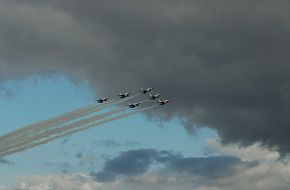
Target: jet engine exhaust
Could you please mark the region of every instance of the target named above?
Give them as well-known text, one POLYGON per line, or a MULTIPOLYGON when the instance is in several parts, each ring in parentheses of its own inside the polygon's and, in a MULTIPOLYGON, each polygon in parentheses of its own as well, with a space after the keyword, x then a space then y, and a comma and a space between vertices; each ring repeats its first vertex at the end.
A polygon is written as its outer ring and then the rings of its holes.
POLYGON ((48 131, 40 136, 30 141, 30 143, 22 144, 15 147, 14 148, 3 151, 0 152, 0 157, 6 156, 15 153, 20 152, 33 147, 40 145, 45 144, 53 140, 61 138, 70 135, 74 133, 83 131, 109 122, 128 117, 135 114, 151 109, 152 109, 157 106, 155 105, 151 106, 148 106, 142 109, 138 110, 128 113, 126 113, 113 117, 97 122, 91 124, 87 123, 82 125, 68 125, 65 129, 61 128, 60 128, 56 131, 48 131))

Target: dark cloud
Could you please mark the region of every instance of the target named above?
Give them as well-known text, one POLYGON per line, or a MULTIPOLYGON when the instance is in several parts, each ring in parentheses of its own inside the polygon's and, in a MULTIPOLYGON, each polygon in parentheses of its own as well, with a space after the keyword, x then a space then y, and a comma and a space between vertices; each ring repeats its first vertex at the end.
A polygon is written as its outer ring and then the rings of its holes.
POLYGON ((8 160, 0 158, 0 164, 12 164, 12 162, 8 160))
POLYGON ((5 0, 0 2, 0 79, 4 81, 10 79, 17 79, 37 73, 54 71, 72 76, 76 79, 88 79, 94 88, 101 89, 104 94, 113 94, 124 89, 136 89, 140 87, 152 87, 163 94, 163 98, 170 97, 174 102, 158 113, 161 118, 166 119, 176 116, 181 117, 188 128, 204 126, 216 129, 225 143, 234 142, 246 145, 259 141, 266 146, 277 147, 281 153, 289 153, 290 93, 290 58, 289 54, 290 42, 290 26, 289 22, 290 12, 290 1, 276 1, 240 0, 231 2, 224 0, 216 1, 212 0, 206 1, 199 0, 187 1, 111 1, 68 0, 38 1, 11 1, 5 0))
POLYGON ((106 172, 102 172, 94 173, 96 172, 91 172, 90 175, 96 178, 97 181, 102 182, 114 182, 116 179, 116 175, 111 173, 106 172))
POLYGON ((154 163, 157 163, 163 165, 164 171, 188 175, 204 177, 209 179, 213 178, 226 177, 234 174, 241 169, 251 168, 252 167, 257 166, 258 162, 242 162, 239 158, 226 156, 206 157, 197 158, 193 157, 187 157, 167 151, 159 151, 152 149, 140 149, 138 150, 130 150, 125 152, 121 152, 119 156, 112 159, 107 160, 104 167, 103 171, 99 172, 91 172, 91 175, 95 177, 98 181, 107 182, 111 182, 117 179, 118 176, 132 177, 145 174, 154 163))
POLYGON ((187 173, 192 175, 196 175, 208 178, 212 178, 225 177, 235 174, 237 172, 237 168, 247 168, 256 166, 259 162, 242 162, 239 158, 226 156, 215 156, 215 157, 193 158, 184 158, 182 157, 178 159, 171 160, 168 165, 170 169, 176 172, 183 173, 187 173))
POLYGON ((0 97, 8 98, 13 96, 14 94, 14 93, 11 89, 3 88, 5 87, 0 87, 0 97))
POLYGON ((123 152, 116 158, 107 160, 105 164, 104 169, 103 171, 96 174, 95 177, 100 181, 110 181, 115 179, 117 175, 132 176, 139 175, 145 173, 148 169, 148 168, 157 155, 158 157, 158 152, 152 149, 143 149, 139 150, 134 150, 123 152))

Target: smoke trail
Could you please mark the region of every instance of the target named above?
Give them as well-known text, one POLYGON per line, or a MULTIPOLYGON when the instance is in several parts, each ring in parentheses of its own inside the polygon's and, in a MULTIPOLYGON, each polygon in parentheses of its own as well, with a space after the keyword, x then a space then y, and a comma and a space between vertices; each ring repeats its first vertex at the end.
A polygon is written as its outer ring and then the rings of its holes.
POLYGON ((29 143, 35 140, 37 140, 46 137, 50 135, 56 134, 68 128, 72 128, 84 125, 92 122, 96 120, 102 119, 112 115, 118 113, 122 111, 127 108, 122 107, 124 108, 118 108, 114 110, 101 114, 84 119, 81 120, 74 123, 63 126, 58 128, 50 129, 50 128, 42 132, 43 131, 36 131, 38 132, 33 131, 33 133, 28 134, 21 139, 21 138, 14 139, 14 141, 5 145, 1 147, 0 152, 0 153, 16 146, 16 147, 20 145, 29 143))
MULTIPOLYGON (((30 133, 45 130, 48 128, 57 126, 74 119, 77 118, 82 117, 94 112, 99 111, 108 105, 102 105, 96 107, 96 106, 88 108, 84 108, 78 109, 78 110, 63 114, 60 116, 55 117, 51 119, 36 123, 22 128, 18 129, 13 132, 6 135, 1 138, 0 139, 0 143, 3 144, 8 144, 13 142, 15 138, 20 138, 30 133)), ((4 147, 0 145, 0 149, 4 147)))
MULTIPOLYGON (((64 120, 57 121, 51 125, 54 125, 49 128, 55 128, 55 125, 65 124, 63 123, 70 121, 71 121, 75 119, 79 119, 80 118, 91 114, 102 110, 112 105, 121 103, 128 100, 132 99, 138 96, 140 94, 136 94, 132 96, 125 99, 117 99, 117 98, 108 102, 103 103, 102 105, 98 105, 97 107, 90 108, 92 109, 85 110, 85 112, 77 113, 66 118, 60 118, 64 120)), ((38 129, 45 130, 49 129, 47 128, 42 128, 45 126, 39 126, 32 129, 34 131, 38 129)))
POLYGON ((157 106, 158 105, 154 105, 141 109, 142 110, 137 110, 133 112, 128 113, 113 117, 105 120, 88 125, 83 127, 73 128, 69 131, 64 131, 64 133, 57 134, 48 138, 45 138, 41 140, 34 142, 33 143, 19 146, 5 152, 1 152, 0 155, 0 157, 6 156, 15 153, 20 152, 33 147, 40 145, 45 144, 53 140, 64 137, 68 135, 74 134, 74 133, 83 131, 103 124, 106 123, 120 119, 142 112, 153 108, 157 106))
MULTIPOLYGON (((51 125, 55 125, 60 123, 61 122, 66 122, 67 119, 73 118, 76 116, 81 116, 81 114, 86 114, 91 112, 91 110, 95 109, 97 106, 95 104, 91 104, 82 108, 65 113, 50 119, 49 119, 39 122, 26 126, 16 130, 13 132, 6 135, 0 137, 0 141, 4 140, 11 137, 21 133, 25 131, 38 129, 44 126, 51 125)), ((98 108, 101 108, 105 105, 99 105, 98 108)))
MULTIPOLYGON (((9 136, 16 134, 14 133, 20 132, 35 125, 38 125, 47 123, 51 122, 52 119, 48 119, 49 120, 45 120, 40 122, 34 123, 36 124, 29 125, 23 128, 15 130, 15 131, 6 135, 0 136, 0 141, 5 139, 6 138, 11 137, 9 136)), ((96 104, 93 104, 86 106, 66 113, 65 113, 55 118, 52 118, 54 119, 68 116, 69 115, 74 114, 76 112, 81 112, 86 110, 92 106, 96 104)))
MULTIPOLYGON (((112 115, 122 111, 127 108, 127 105, 125 105, 121 107, 112 111, 108 112, 84 119, 74 123, 63 126, 57 126, 53 127, 45 128, 45 130, 36 131, 32 131, 32 133, 24 133, 20 136, 17 136, 17 139, 13 138, 8 141, 8 143, 3 144, 0 148, 0 153, 14 147, 19 145, 28 143, 34 140, 31 139, 38 140, 36 139, 47 137, 42 135, 44 132, 47 136, 49 131, 50 132, 49 135, 58 133, 58 132, 66 130, 66 128, 71 128, 76 127, 87 124, 91 122, 96 120, 105 118, 112 115), (22 136, 22 140, 21 138, 22 136)), ((145 102, 148 100, 144 100, 141 102, 145 102)))
MULTIPOLYGON (((108 102, 104 102, 104 104, 100 105, 89 105, 83 108, 77 109, 77 110, 66 113, 51 119, 47 120, 34 124, 18 129, 13 132, 8 134, 1 137, 0 138, 0 143, 5 140, 9 141, 6 143, 11 143, 15 137, 22 137, 26 135, 27 133, 31 133, 32 131, 47 130, 47 128, 52 127, 63 124, 66 122, 88 115, 94 112, 100 111, 104 109, 113 104, 117 104, 134 98, 141 94, 139 93, 138 93, 134 95, 125 99, 114 99, 108 102)), ((3 148, 0 144, 0 149, 3 148)))
POLYGON ((147 99, 140 102, 142 104, 147 102, 151 100, 147 99))
POLYGON ((129 113, 118 116, 102 121, 89 125, 84 127, 80 127, 62 134, 58 134, 55 136, 48 138, 44 139, 41 141, 37 141, 31 144, 25 145, 22 146, 14 149, 7 152, 3 153, 0 154, 0 157, 25 150, 29 148, 30 148, 34 147, 38 145, 45 144, 55 139, 57 139, 74 133, 89 129, 102 124, 119 119, 130 116, 131 115, 156 107, 156 105, 155 105, 142 109, 143 110, 138 110, 134 112, 129 113))

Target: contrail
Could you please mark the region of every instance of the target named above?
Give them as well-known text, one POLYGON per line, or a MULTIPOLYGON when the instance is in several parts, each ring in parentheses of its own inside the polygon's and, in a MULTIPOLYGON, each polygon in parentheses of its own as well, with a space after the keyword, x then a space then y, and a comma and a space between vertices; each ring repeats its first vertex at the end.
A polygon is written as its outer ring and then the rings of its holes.
MULTIPOLYGON (((78 126, 83 125, 96 120, 104 118, 117 113, 125 109, 125 107, 121 107, 117 109, 109 112, 108 112, 85 119, 67 125, 61 126, 63 125, 57 126, 52 126, 40 128, 37 129, 39 130, 29 130, 21 133, 20 135, 14 136, 7 141, 2 142, 2 146, 0 148, 0 153, 7 150, 22 144, 25 144, 30 142, 34 140, 31 139, 37 140, 35 139, 46 137, 40 135, 49 131, 52 131, 51 134, 56 133, 60 132, 59 131, 68 127, 78 126), (54 131, 51 129, 55 129, 54 131), (60 128, 62 129, 57 129, 60 128)), ((121 101, 116 101, 119 102, 121 101)))
MULTIPOLYGON (((92 107, 88 109, 84 110, 80 112, 71 112, 68 114, 63 114, 62 116, 58 116, 49 120, 42 122, 30 125, 31 126, 24 127, 15 131, 11 133, 6 135, 8 137, 18 137, 18 135, 24 135, 27 133, 31 132, 35 132, 43 130, 46 130, 51 127, 56 127, 61 124, 80 118, 95 112, 100 111, 106 107, 110 105, 108 103, 107 105, 103 105, 92 107)), ((1 141, 3 139, 0 139, 0 143, 1 141)))
POLYGON ((1 152, 0 157, 25 150, 29 148, 30 148, 34 147, 38 145, 45 144, 55 139, 57 139, 74 133, 89 129, 102 124, 119 119, 130 116, 131 115, 156 107, 156 105, 154 105, 146 108, 129 113, 118 116, 105 120, 83 127, 76 128, 73 130, 66 132, 67 133, 58 134, 49 138, 45 138, 41 141, 37 141, 31 144, 25 145, 23 145, 17 148, 17 146, 15 149, 7 151, 8 152, 2 153, 1 152))
POLYGON ((60 132, 64 130, 66 130, 66 128, 71 128, 81 126, 92 122, 96 120, 102 119, 112 115, 120 112, 127 108, 124 107, 123 107, 101 114, 84 119, 78 121, 71 124, 65 125, 58 128, 54 128, 52 129, 50 128, 46 130, 42 131, 33 131, 32 133, 21 136, 23 138, 17 138, 13 139, 13 142, 5 144, 7 145, 5 146, 6 145, 0 149, 0 153, 4 151, 8 150, 14 147, 16 147, 20 145, 29 143, 36 140, 43 138, 52 134, 55 134, 60 132))
MULTIPOLYGON (((99 111, 108 105, 102 105, 100 106, 96 106, 88 108, 84 108, 78 109, 78 110, 63 114, 60 116, 55 117, 51 119, 36 123, 22 128, 18 129, 13 132, 3 136, 0 139, 1 144, 4 144, 3 142, 9 143, 13 142, 15 138, 20 138, 30 133, 45 130, 48 128, 57 126, 74 119, 77 118, 82 117, 94 112, 99 111)), ((2 147, 0 144, 0 150, 2 147)))
MULTIPOLYGON (((49 119, 29 125, 25 127, 18 129, 13 132, 6 135, 0 137, 0 141, 11 137, 24 131, 33 130, 40 128, 47 125, 55 125, 61 123, 59 122, 64 122, 69 119, 83 114, 90 113, 93 108, 94 110, 97 106, 95 104, 91 104, 82 108, 62 114, 53 118, 49 119)), ((97 108, 101 108, 105 105, 101 105, 97 108)))
POLYGON ((142 104, 147 102, 151 100, 146 99, 146 100, 141 101, 140 103, 142 104))
POLYGON ((3 152, 0 153, 0 157, 6 156, 15 153, 20 152, 33 147, 40 145, 45 144, 53 140, 70 135, 74 133, 90 129, 91 128, 113 121, 120 119, 139 113, 153 108, 157 106, 158 105, 154 105, 141 109, 142 110, 137 110, 133 112, 128 113, 117 116, 101 121, 82 127, 77 127, 67 128, 65 132, 64 130, 63 133, 59 133, 54 136, 52 136, 48 138, 44 138, 29 144, 24 144, 14 148, 7 151, 3 152))
POLYGON ((48 123, 52 121, 52 119, 55 119, 68 116, 75 113, 76 112, 81 112, 86 110, 92 106, 93 105, 95 104, 92 104, 72 111, 66 113, 51 119, 45 120, 40 122, 34 123, 36 124, 29 125, 23 128, 18 129, 13 132, 6 135, 0 136, 0 141, 9 137, 12 135, 13 135, 18 132, 20 132, 27 129, 28 128, 32 127, 33 126, 41 124, 48 123))
MULTIPOLYGON (((54 118, 50 119, 34 124, 18 129, 13 132, 8 134, 1 137, 0 138, 0 143, 6 140, 9 144, 15 138, 24 136, 31 132, 47 130, 48 128, 52 128, 59 125, 63 124, 66 122, 71 121, 78 118, 83 117, 92 113, 99 111, 106 108, 111 105, 119 103, 132 99, 140 95, 139 93, 127 98, 119 100, 120 99, 114 99, 101 105, 89 105, 79 109, 61 115, 54 118)), ((0 149, 4 147, 0 145, 0 149)))

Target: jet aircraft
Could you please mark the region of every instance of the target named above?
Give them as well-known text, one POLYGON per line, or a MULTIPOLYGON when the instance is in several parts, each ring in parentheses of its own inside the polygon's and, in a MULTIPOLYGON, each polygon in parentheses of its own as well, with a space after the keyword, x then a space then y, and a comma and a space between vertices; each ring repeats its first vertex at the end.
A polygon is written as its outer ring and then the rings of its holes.
POLYGON ((131 104, 133 103, 129 102, 129 106, 128 104, 129 108, 134 108, 140 105, 142 103, 140 102, 131 104))
POLYGON ((149 94, 149 98, 152 100, 156 100, 155 99, 160 97, 162 95, 158 94, 154 94, 156 95, 149 94))
POLYGON ((109 98, 98 98, 100 99, 96 99, 96 100, 98 103, 102 103, 108 101, 109 98))
POLYGON ((164 105, 170 102, 171 101, 167 99, 165 100, 160 100, 160 98, 158 102, 160 106, 161 105, 164 105))
POLYGON ((123 93, 125 94, 121 93, 117 95, 119 96, 119 97, 123 99, 124 98, 129 97, 131 93, 123 93))
POLYGON ((145 89, 141 88, 141 90, 140 88, 141 94, 145 94, 153 90, 153 88, 149 88, 145 89))

